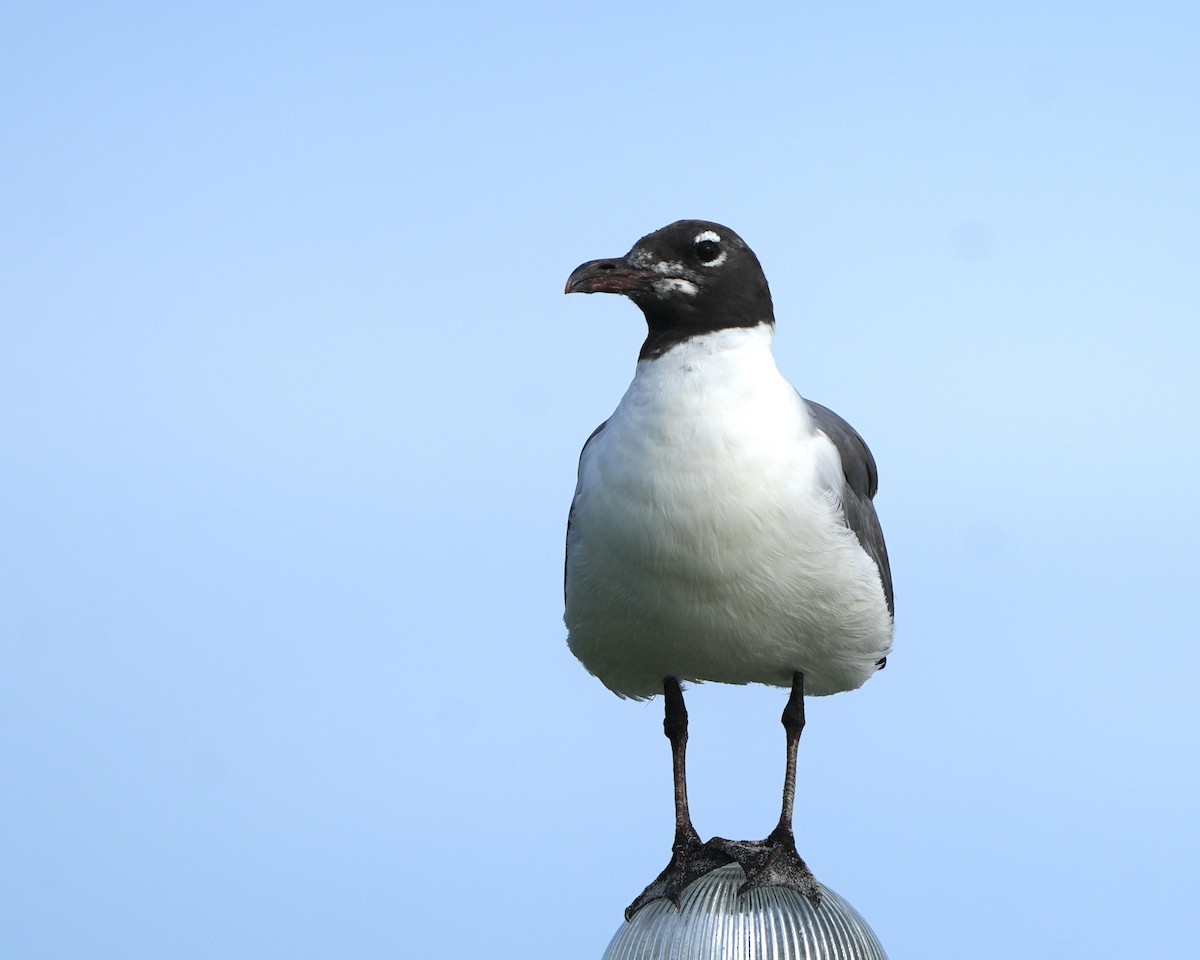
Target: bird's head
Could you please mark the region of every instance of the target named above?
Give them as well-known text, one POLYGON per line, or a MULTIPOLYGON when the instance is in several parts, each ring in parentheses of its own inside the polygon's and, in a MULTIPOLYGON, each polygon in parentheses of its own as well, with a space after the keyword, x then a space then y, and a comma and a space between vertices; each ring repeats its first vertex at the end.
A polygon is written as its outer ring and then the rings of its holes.
POLYGON ((680 220, 640 239, 624 257, 587 261, 570 274, 565 293, 618 293, 627 296, 643 311, 650 331, 642 350, 642 358, 658 356, 676 344, 696 335, 733 327, 748 327, 774 323, 772 303, 767 281, 755 254, 735 232, 719 224, 698 220, 680 220))

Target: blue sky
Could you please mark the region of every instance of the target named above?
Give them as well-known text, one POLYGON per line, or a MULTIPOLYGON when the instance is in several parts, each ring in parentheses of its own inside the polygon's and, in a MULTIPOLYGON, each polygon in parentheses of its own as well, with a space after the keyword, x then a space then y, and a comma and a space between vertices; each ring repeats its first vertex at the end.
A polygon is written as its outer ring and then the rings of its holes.
MULTIPOLYGON (((579 446, 621 397, 643 334, 639 312, 619 298, 562 298, 568 272, 682 216, 729 224, 759 253, 776 296, 778 364, 802 392, 850 418, 874 448, 896 584, 897 644, 887 670, 859 692, 811 702, 801 754, 797 841, 816 874, 864 913, 893 957, 1093 956, 1181 954, 1190 948, 1198 827, 1195 580, 1200 259, 1197 7, 1185 3, 631 4, 600 5, 36 4, 9 11, 0 39, 4 190, 0 196, 0 691, 0 954, 17 958, 599 957, 626 904, 667 860, 671 827, 669 764, 658 705, 617 700, 569 656, 561 623, 562 536, 579 446)), ((691 692, 693 812, 702 835, 762 836, 775 818, 782 757, 781 690, 706 685, 691 692)))

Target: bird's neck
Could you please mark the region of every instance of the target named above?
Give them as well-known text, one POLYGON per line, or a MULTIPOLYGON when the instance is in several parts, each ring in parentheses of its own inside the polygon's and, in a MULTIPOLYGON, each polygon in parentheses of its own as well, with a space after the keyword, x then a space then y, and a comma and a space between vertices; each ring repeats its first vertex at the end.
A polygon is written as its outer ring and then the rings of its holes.
POLYGON ((650 360, 661 356, 680 345, 699 338, 707 338, 727 331, 755 329, 763 327, 773 331, 774 319, 768 305, 767 310, 750 310, 722 313, 719 319, 707 319, 701 315, 681 314, 677 308, 668 313, 660 313, 650 304, 639 304, 647 321, 648 333, 639 354, 639 360, 650 360))
POLYGON ((645 350, 640 354, 635 378, 688 382, 693 384, 780 376, 772 352, 774 323, 761 323, 754 326, 725 328, 704 333, 698 333, 678 341, 660 353, 648 357, 645 350))

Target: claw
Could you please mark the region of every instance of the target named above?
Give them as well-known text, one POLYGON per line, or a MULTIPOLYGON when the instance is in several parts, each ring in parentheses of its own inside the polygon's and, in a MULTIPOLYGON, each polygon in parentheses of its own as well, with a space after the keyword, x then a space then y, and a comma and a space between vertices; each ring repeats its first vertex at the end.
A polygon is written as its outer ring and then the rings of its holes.
POLYGON ((659 875, 625 910, 625 919, 629 922, 638 911, 655 900, 668 899, 678 908, 681 894, 691 883, 714 870, 731 862, 733 858, 724 852, 707 844, 700 844, 698 840, 693 844, 676 847, 668 865, 659 875))

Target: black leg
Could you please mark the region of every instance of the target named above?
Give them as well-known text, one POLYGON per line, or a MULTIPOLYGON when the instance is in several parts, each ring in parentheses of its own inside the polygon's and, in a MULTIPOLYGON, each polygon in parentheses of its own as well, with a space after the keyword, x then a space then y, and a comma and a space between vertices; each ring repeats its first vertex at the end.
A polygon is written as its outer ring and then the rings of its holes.
POLYGON ((729 855, 702 844, 692 822, 688 806, 686 775, 687 713, 679 680, 668 676, 664 681, 664 731, 671 744, 675 816, 675 830, 671 859, 667 867, 626 909, 625 916, 628 921, 643 907, 654 900, 668 899, 677 906, 683 890, 693 881, 732 860, 729 855))
POLYGON ((790 696, 781 718, 786 737, 786 760, 781 815, 778 823, 771 837, 793 838, 793 816, 796 782, 796 768, 798 744, 805 724, 804 705, 804 678, 802 673, 798 671, 794 673, 790 696))
POLYGON ((686 748, 688 737, 688 717, 679 681, 671 677, 664 679, 664 695, 665 703, 663 727, 671 745, 675 814, 675 836, 672 850, 678 852, 699 845, 699 839, 691 819, 688 804, 686 776, 686 748))

